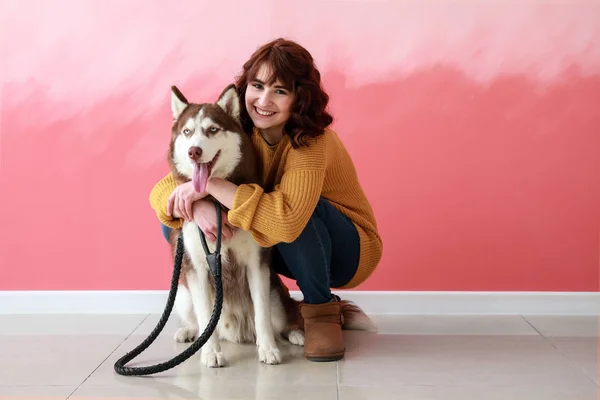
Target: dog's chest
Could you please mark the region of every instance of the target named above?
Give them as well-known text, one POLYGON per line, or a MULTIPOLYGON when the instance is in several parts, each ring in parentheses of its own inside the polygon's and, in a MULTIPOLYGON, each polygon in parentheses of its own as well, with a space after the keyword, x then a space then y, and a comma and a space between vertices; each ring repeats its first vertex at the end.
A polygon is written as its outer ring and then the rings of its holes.
MULTIPOLYGON (((261 262, 260 257, 260 248, 249 233, 239 229, 228 242, 222 242, 221 247, 221 263, 224 270, 227 268, 245 268, 252 265, 258 266, 261 262)), ((201 240, 201 233, 197 225, 193 222, 185 221, 182 230, 185 248, 195 268, 203 267, 208 268, 206 256, 201 240)), ((216 243, 207 240, 207 247, 211 253, 215 251, 216 243)))

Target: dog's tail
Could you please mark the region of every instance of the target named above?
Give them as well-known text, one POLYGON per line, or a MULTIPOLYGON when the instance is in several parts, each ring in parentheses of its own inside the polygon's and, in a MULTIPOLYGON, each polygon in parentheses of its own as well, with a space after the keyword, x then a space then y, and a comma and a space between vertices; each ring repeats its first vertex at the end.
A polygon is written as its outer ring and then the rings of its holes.
POLYGON ((348 330, 362 330, 372 332, 377 332, 377 327, 361 308, 352 302, 348 300, 339 299, 340 300, 344 322, 343 323, 343 329, 348 330))

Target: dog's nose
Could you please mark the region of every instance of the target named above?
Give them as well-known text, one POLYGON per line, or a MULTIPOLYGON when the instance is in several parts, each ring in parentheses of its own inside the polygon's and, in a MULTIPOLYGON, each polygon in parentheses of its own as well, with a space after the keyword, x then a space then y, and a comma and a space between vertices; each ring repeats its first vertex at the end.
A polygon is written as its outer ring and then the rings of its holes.
POLYGON ((196 146, 189 148, 188 153, 189 156, 192 160, 197 161, 199 160, 202 154, 202 150, 200 147, 196 146))

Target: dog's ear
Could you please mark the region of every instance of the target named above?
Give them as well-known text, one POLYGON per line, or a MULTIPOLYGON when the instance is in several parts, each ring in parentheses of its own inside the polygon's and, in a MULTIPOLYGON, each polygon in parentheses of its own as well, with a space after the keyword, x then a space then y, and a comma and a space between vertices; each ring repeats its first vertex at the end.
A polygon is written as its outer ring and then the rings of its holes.
POLYGON ((172 94, 171 97, 171 105, 173 117, 174 121, 178 118, 188 105, 189 103, 185 97, 181 92, 176 86, 172 86, 171 89, 172 94))
POLYGON ((226 112, 237 120, 239 119, 240 109, 239 96, 238 96, 236 88, 234 84, 230 84, 223 90, 218 99, 217 104, 226 112))

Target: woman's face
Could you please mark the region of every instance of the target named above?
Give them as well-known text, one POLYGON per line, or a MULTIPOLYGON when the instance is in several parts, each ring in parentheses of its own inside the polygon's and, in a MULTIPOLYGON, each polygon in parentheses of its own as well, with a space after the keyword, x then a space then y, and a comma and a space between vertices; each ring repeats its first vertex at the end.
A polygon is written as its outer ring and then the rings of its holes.
POLYGON ((260 68, 255 79, 248 82, 248 84, 245 95, 245 103, 247 111, 255 126, 264 133, 272 137, 276 137, 283 136, 283 128, 290 116, 294 97, 282 84, 279 80, 275 81, 271 86, 265 83, 271 75, 271 71, 269 67, 263 64, 260 68))

